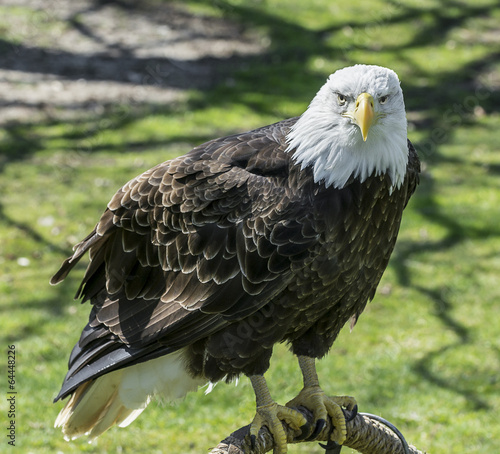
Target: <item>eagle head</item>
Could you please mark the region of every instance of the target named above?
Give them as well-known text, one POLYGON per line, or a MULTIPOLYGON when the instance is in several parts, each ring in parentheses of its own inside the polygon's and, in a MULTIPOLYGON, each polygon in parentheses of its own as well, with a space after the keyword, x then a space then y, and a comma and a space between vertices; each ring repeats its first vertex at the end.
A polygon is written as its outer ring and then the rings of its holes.
POLYGON ((383 67, 371 65, 357 65, 341 69, 332 74, 310 103, 309 107, 294 125, 287 137, 288 145, 287 151, 293 154, 293 159, 304 168, 312 165, 315 182, 342 189, 351 177, 358 179, 362 182, 372 175, 388 174, 392 182, 392 188, 400 186, 404 178, 408 159, 407 136, 407 125, 403 95, 398 77, 394 71, 383 67))

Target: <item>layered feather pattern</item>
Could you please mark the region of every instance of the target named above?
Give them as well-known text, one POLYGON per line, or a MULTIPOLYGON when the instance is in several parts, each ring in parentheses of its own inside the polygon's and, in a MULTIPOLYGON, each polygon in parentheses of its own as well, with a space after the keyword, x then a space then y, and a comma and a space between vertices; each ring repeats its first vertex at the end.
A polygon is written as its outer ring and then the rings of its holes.
POLYGON ((53 278, 52 283, 61 282, 87 251, 91 259, 76 296, 92 305, 89 320, 70 356, 68 372, 57 399, 70 396, 56 423, 70 439, 86 433, 93 439, 113 424, 125 425, 136 417, 155 394, 177 399, 204 382, 265 373, 275 342, 288 342, 293 353, 318 358, 326 354, 345 322, 355 322, 374 293, 394 247, 403 211, 418 182, 419 162, 413 146, 407 141, 405 173, 394 179, 394 174, 376 169, 361 178, 354 172, 341 185, 329 184, 326 178, 316 178, 319 162, 298 161, 289 137, 297 132, 297 117, 255 130, 207 142, 181 157, 160 164, 125 184, 113 197, 94 230, 78 245, 53 278))

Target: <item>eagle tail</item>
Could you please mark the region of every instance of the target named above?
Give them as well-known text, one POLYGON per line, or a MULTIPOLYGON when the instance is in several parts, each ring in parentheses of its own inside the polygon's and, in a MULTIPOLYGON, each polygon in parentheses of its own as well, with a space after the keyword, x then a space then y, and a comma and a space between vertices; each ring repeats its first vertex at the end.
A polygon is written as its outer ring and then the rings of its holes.
POLYGON ((125 427, 138 417, 146 407, 154 395, 158 396, 167 401, 172 401, 182 398, 190 391, 194 391, 207 380, 191 377, 185 368, 183 349, 171 354, 145 362, 114 371, 84 383, 75 390, 55 421, 55 428, 61 427, 66 440, 73 440, 84 435, 88 435, 90 442, 114 425, 125 427))
POLYGON ((111 373, 85 383, 76 389, 65 406, 59 414, 55 422, 55 427, 61 427, 66 440, 72 440, 84 435, 88 435, 91 441, 115 424, 121 427, 128 426, 145 408, 149 400, 144 401, 142 408, 129 408, 120 396, 120 388, 123 377, 123 370, 111 373))

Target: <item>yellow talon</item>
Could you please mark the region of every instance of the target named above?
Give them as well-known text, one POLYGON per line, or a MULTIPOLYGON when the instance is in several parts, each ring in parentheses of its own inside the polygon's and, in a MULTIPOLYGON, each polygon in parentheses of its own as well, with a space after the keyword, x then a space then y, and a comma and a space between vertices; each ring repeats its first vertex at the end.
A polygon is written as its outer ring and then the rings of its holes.
POLYGON ((313 413, 315 421, 324 420, 325 422, 330 415, 334 429, 330 438, 339 444, 344 444, 347 435, 346 422, 342 407, 352 410, 356 404, 356 400, 348 396, 327 396, 318 385, 313 387, 304 387, 298 395, 298 396, 286 404, 287 407, 292 407, 303 406, 311 410, 313 413))
POLYGON ((298 431, 308 424, 303 414, 291 407, 303 406, 312 411, 316 422, 317 433, 313 432, 314 438, 320 435, 325 423, 318 423, 322 420, 326 422, 330 415, 334 429, 331 435, 331 440, 341 445, 346 441, 347 434, 346 421, 342 408, 352 411, 356 406, 356 401, 353 397, 345 396, 336 396, 330 397, 320 388, 313 358, 299 355, 299 363, 304 379, 304 386, 298 395, 284 406, 279 405, 272 399, 264 377, 260 375, 254 375, 249 377, 256 395, 256 414, 250 426, 250 436, 252 447, 255 447, 255 442, 262 427, 267 426, 274 439, 273 454, 287 454, 287 435, 283 425, 285 421, 294 431, 298 431))
POLYGON ((274 454, 286 454, 287 450, 287 437, 281 421, 285 421, 289 426, 295 430, 299 430, 307 421, 301 413, 295 410, 279 405, 275 402, 270 404, 257 407, 256 414, 250 426, 250 436, 256 439, 262 426, 267 426, 274 439, 274 454))
POLYGON ((287 454, 287 437, 282 423, 283 421, 296 431, 300 430, 307 422, 306 418, 299 412, 293 409, 277 404, 271 397, 264 379, 262 376, 251 376, 250 379, 255 390, 257 403, 256 414, 250 426, 250 435, 253 446, 262 426, 267 426, 274 439, 274 454, 287 454))
POLYGON ((324 395, 324 404, 328 413, 332 419, 332 425, 335 426, 331 436, 331 440, 335 441, 339 444, 343 444, 345 442, 347 434, 346 422, 342 407, 346 408, 349 410, 353 410, 356 405, 356 400, 349 396, 328 396, 324 395))
POLYGON ((347 434, 346 422, 342 407, 352 411, 356 405, 356 401, 353 397, 347 396, 327 396, 320 387, 316 372, 313 358, 302 356, 298 356, 299 363, 304 379, 304 387, 296 397, 286 404, 287 407, 294 407, 303 406, 312 411, 316 422, 320 420, 326 421, 330 415, 334 429, 331 435, 331 440, 336 442, 341 445, 345 442, 347 434))

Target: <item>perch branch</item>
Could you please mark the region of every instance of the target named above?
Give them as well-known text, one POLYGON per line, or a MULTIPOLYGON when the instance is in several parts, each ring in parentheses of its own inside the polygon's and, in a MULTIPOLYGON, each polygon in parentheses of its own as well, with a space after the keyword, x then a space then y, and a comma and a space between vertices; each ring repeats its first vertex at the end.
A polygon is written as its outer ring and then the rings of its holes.
MULTIPOLYGON (((405 454, 402 442, 389 428, 365 415, 359 414, 347 424, 347 438, 343 446, 354 449, 363 454, 405 454)), ((250 426, 244 426, 236 431, 220 442, 218 446, 212 449, 209 454, 263 454, 273 449, 273 438, 267 427, 263 427, 256 442, 256 446, 252 450, 248 436, 250 426)), ((324 429, 314 440, 302 440, 299 442, 323 442, 327 441, 332 430, 331 420, 329 419, 324 429)), ((287 436, 288 443, 297 443, 294 439, 302 434, 284 425, 287 436)), ((307 408, 297 408, 308 420, 312 430, 314 422, 312 413, 307 408)), ((413 446, 409 446, 409 454, 425 454, 413 446)))

